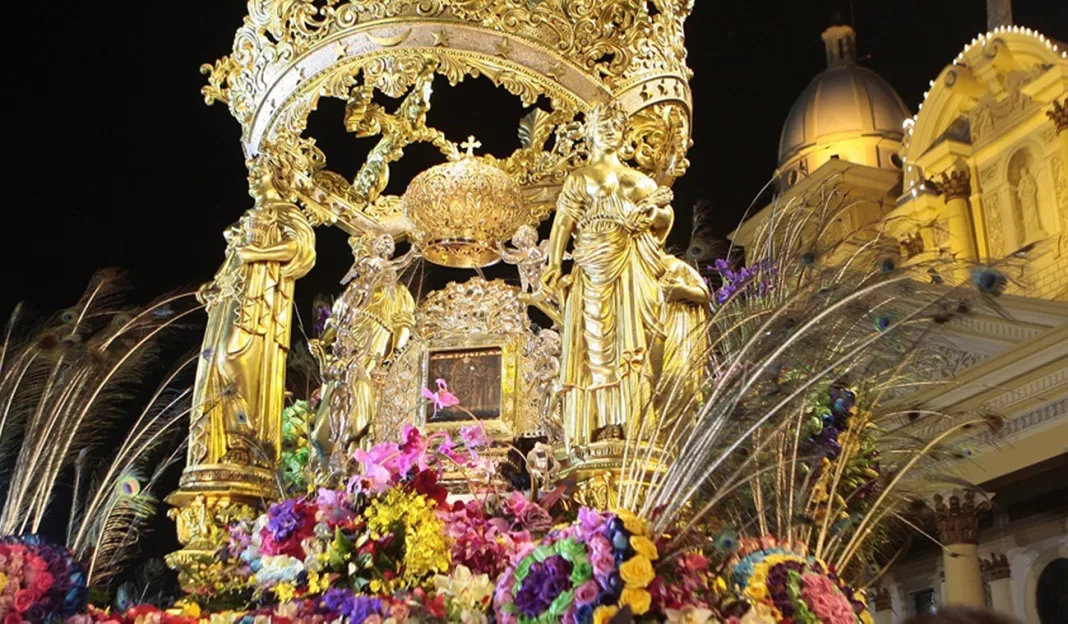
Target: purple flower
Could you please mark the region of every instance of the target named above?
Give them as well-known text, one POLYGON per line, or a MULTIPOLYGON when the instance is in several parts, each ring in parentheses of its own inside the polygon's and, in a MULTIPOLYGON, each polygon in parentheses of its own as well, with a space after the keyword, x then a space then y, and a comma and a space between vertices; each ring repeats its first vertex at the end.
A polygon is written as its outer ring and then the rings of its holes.
POLYGON ((321 305, 315 308, 315 317, 314 328, 316 336, 321 336, 325 329, 326 324, 331 315, 331 306, 321 305))
POLYGON ((300 525, 302 519, 295 508, 298 501, 294 499, 287 500, 273 504, 268 511, 268 521, 266 526, 273 539, 280 542, 286 540, 300 525))
POLYGON ((347 590, 335 588, 331 588, 324 595, 322 599, 323 608, 338 613, 345 617, 350 619, 353 624, 359 624, 372 615, 381 615, 383 611, 383 606, 380 599, 372 597, 357 595, 347 590))
POLYGON ((558 554, 544 561, 533 564, 530 570, 514 600, 516 606, 521 613, 534 619, 548 609, 556 598, 572 586, 570 578, 572 567, 571 563, 558 554))
POLYGON ((578 510, 578 518, 583 531, 590 533, 594 533, 604 525, 604 517, 600 512, 583 506, 578 510))

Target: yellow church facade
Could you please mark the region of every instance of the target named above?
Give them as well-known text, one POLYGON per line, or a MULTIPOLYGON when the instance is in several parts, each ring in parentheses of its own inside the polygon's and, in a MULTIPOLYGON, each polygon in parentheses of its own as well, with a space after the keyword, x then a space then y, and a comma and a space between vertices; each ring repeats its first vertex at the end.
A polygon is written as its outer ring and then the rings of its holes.
MULTIPOLYGON (((743 223, 730 237, 752 263, 766 252, 754 244, 782 210, 803 206, 830 187, 852 199, 841 218, 847 230, 869 226, 891 245, 904 263, 943 257, 999 266, 1010 280, 999 308, 951 323, 931 342, 941 361, 938 384, 898 399, 903 412, 919 404, 946 411, 998 413, 1007 419, 999 437, 972 435, 959 440, 969 457, 946 463, 945 474, 980 486, 986 496, 948 490, 928 502, 934 516, 929 527, 940 545, 915 548, 895 563, 875 591, 872 605, 878 624, 898 622, 926 610, 954 604, 989 607, 1033 624, 1048 621, 1049 587, 1061 584, 1068 562, 1068 372, 1068 46, 1034 30, 1012 24, 1008 11, 991 17, 990 30, 978 35, 932 79, 923 101, 910 108, 884 79, 856 62, 856 33, 848 26, 832 26, 822 34, 828 65, 798 97, 784 122, 774 180, 777 197, 743 223)), ((952 279, 969 279, 966 271, 952 279)))

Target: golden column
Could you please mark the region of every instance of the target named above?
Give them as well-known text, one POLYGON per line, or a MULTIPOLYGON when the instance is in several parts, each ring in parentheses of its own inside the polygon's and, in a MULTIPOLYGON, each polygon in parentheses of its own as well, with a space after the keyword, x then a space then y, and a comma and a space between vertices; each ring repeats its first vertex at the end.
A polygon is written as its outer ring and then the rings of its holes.
POLYGON ((985 604, 982 575, 977 549, 979 515, 990 508, 986 500, 976 502, 974 491, 952 492, 947 497, 934 495, 934 506, 939 538, 943 545, 943 567, 945 578, 945 600, 947 605, 962 605, 982 608, 985 604))
POLYGON ((1053 101, 1051 109, 1046 111, 1046 115, 1052 120, 1056 128, 1056 136, 1060 148, 1061 158, 1064 167, 1068 167, 1068 98, 1063 102, 1053 101))
POLYGON ((970 190, 970 173, 966 167, 949 171, 943 174, 941 180, 930 181, 942 197, 946 207, 943 226, 948 230, 950 250, 957 259, 966 260, 977 259, 977 255, 969 202, 970 190))

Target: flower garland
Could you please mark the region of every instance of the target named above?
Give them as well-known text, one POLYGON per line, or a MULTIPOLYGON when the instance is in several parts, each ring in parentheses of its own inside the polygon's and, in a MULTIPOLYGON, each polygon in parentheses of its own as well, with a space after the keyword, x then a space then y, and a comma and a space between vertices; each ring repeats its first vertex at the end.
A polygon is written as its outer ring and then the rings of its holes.
POLYGON ((4 624, 18 624, 23 621, 42 622, 71 616, 85 609, 88 596, 85 571, 66 548, 45 543, 35 535, 0 538, 0 614, 4 614, 4 624))

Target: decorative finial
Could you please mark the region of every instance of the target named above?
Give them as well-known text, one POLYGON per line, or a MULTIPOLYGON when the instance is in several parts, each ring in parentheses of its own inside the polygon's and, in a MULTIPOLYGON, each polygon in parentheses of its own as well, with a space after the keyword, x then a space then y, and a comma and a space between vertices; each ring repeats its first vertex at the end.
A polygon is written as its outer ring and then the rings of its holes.
POLYGON ((1013 26, 1013 21, 1011 0, 986 0, 988 30, 993 31, 999 27, 1006 26, 1013 26))
POLYGON ((856 34, 853 28, 847 25, 835 25, 826 29, 821 36, 825 44, 827 61, 830 68, 852 65, 856 65, 856 34))
POLYGON ((474 148, 479 148, 482 146, 481 142, 477 141, 473 135, 470 135, 465 142, 461 143, 460 146, 461 148, 466 149, 466 157, 474 157, 474 148))

